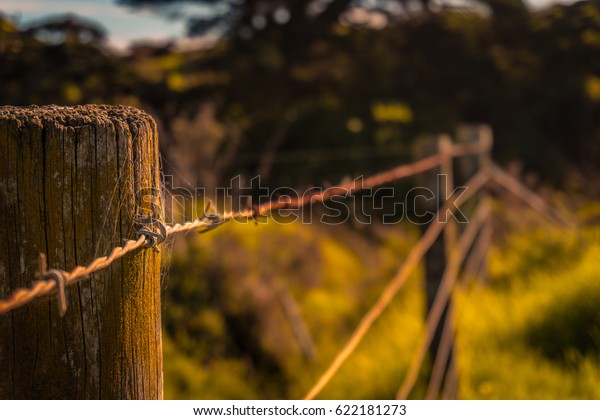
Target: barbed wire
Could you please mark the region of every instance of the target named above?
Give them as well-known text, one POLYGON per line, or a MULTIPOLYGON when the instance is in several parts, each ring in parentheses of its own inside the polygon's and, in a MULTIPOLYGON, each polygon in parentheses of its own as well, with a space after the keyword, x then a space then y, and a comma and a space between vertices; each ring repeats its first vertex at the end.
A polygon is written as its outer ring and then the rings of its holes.
POLYGON ((124 246, 114 248, 109 255, 96 258, 86 266, 78 266, 69 272, 58 269, 47 270, 45 255, 39 257, 39 270, 31 288, 18 288, 7 297, 0 300, 0 315, 22 306, 37 298, 48 295, 57 289, 57 300, 61 317, 66 313, 66 303, 65 288, 72 285, 109 266, 115 261, 136 250, 150 247, 159 252, 158 246, 172 235, 198 230, 202 233, 213 229, 229 221, 236 219, 248 219, 268 216, 275 210, 295 209, 318 202, 324 202, 339 194, 351 195, 367 188, 372 188, 433 169, 448 159, 463 156, 489 152, 491 143, 482 142, 466 144, 454 145, 449 153, 438 153, 412 163, 401 165, 390 170, 365 178, 362 183, 348 182, 329 188, 319 194, 304 194, 298 199, 272 201, 237 212, 226 212, 222 214, 205 212, 203 217, 191 222, 167 226, 151 215, 138 216, 135 222, 142 226, 137 232, 137 238, 133 240, 126 240, 124 246))
POLYGON ((36 298, 50 294, 58 285, 59 291, 59 312, 62 317, 66 311, 66 299, 64 293, 65 287, 72 285, 81 280, 87 277, 92 273, 107 267, 117 260, 139 248, 146 246, 147 240, 146 235, 141 235, 135 240, 128 240, 123 247, 118 247, 114 248, 110 255, 99 257, 94 260, 87 266, 77 266, 70 272, 54 269, 50 270, 46 270, 46 258, 44 254, 40 254, 39 262, 40 270, 37 274, 38 280, 34 281, 32 287, 28 289, 24 288, 19 288, 6 298, 0 300, 0 315, 26 304, 36 298))

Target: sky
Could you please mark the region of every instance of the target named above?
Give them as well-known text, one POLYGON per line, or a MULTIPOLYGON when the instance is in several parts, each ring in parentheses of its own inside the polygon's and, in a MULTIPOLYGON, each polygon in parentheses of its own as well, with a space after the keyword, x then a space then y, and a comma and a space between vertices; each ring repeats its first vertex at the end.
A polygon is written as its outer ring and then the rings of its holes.
MULTIPOLYGON (((149 10, 142 11, 138 10, 132 12, 129 8, 117 5, 114 0, 0 0, 0 11, 14 18, 24 26, 52 15, 71 13, 91 19, 100 24, 107 30, 110 44, 118 49, 126 49, 133 41, 142 40, 158 41, 168 39, 176 39, 185 35, 185 19, 170 19, 149 10)), ((535 8, 542 7, 554 3, 572 3, 574 0, 526 0, 529 5, 535 8)), ((196 14, 211 13, 206 7, 188 5, 186 12, 192 12, 196 14)))
MULTIPOLYGON (((118 48, 126 48, 132 41, 141 40, 161 40, 182 37, 185 33, 185 21, 181 19, 177 20, 167 18, 149 10, 139 10, 133 11, 129 8, 117 5, 114 0, 0 0, 0 11, 14 18, 23 25, 28 25, 49 16, 70 13, 94 20, 107 30, 110 43, 118 48)), ((194 10, 194 12, 202 12, 202 10, 194 10)))

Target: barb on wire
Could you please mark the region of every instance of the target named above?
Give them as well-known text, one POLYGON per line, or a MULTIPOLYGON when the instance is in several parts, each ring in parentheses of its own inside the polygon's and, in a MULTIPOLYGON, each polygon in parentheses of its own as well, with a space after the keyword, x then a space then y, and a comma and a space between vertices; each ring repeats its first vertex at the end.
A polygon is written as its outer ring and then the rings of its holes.
POLYGON ((159 219, 155 218, 151 215, 146 216, 138 216, 135 222, 143 226, 136 232, 137 239, 144 235, 146 242, 145 246, 153 248, 156 252, 160 252, 158 245, 164 242, 167 237, 167 228, 159 219), (158 230, 158 232, 154 230, 155 226, 158 230))
POLYGON ((53 280, 58 288, 57 297, 57 301, 59 310, 59 314, 62 318, 66 312, 67 307, 65 291, 67 278, 64 271, 56 269, 47 270, 47 259, 44 253, 40 253, 38 259, 39 270, 36 274, 36 278, 40 281, 49 280, 53 280))
POLYGON ((204 214, 200 221, 205 224, 205 229, 198 233, 205 233, 219 226, 236 217, 232 213, 231 218, 226 218, 215 211, 211 201, 209 199, 205 209, 204 214))
POLYGON ((123 246, 114 248, 109 256, 98 257, 86 266, 78 266, 69 273, 61 270, 53 271, 43 271, 43 278, 33 283, 31 288, 20 288, 14 291, 7 297, 0 300, 0 316, 16 308, 24 305, 36 298, 50 294, 55 288, 59 288, 59 308, 62 315, 65 302, 63 288, 71 285, 97 271, 107 267, 116 260, 137 249, 150 247, 159 252, 158 246, 172 235, 197 230, 201 233, 211 230, 231 220, 267 217, 274 210, 300 207, 313 203, 326 201, 336 194, 353 194, 364 188, 370 188, 401 179, 433 168, 449 158, 485 152, 490 146, 475 144, 470 145, 455 145, 449 154, 442 155, 438 154, 430 156, 419 161, 397 167, 391 170, 374 175, 365 179, 362 186, 348 183, 343 183, 320 194, 306 195, 297 200, 270 202, 243 210, 236 213, 231 212, 220 214, 213 212, 209 205, 203 217, 192 222, 167 226, 162 223, 156 215, 141 216, 136 219, 136 223, 142 226, 136 233, 136 240, 126 240, 123 246))
POLYGON ((376 302, 363 317, 347 343, 338 354, 325 372, 303 399, 312 401, 330 381, 342 365, 354 351, 373 324, 388 306, 394 297, 403 286, 411 273, 442 231, 445 225, 438 216, 447 211, 453 212, 468 199, 474 195, 489 179, 487 174, 481 171, 473 176, 466 184, 466 188, 462 194, 458 193, 453 194, 437 213, 433 221, 419 241, 411 250, 407 258, 394 277, 386 287, 376 302), (454 203, 454 208, 450 208, 450 203, 454 203))
POLYGON ((115 261, 139 248, 144 248, 147 244, 145 235, 141 235, 136 241, 132 240, 127 240, 123 247, 118 247, 114 248, 110 255, 99 257, 94 260, 87 266, 77 266, 71 272, 67 272, 60 270, 60 278, 57 279, 57 274, 51 270, 43 272, 41 270, 45 265, 45 257, 40 257, 44 262, 40 267, 40 271, 42 279, 34 281, 31 288, 20 288, 15 290, 12 294, 5 298, 0 300, 0 315, 4 314, 16 308, 23 306, 36 298, 48 295, 54 291, 58 286, 59 290, 59 312, 64 315, 62 303, 64 292, 61 292, 63 283, 65 288, 66 287, 74 284, 83 279, 88 278, 90 274, 107 267, 115 261))
POLYGON ((54 280, 58 288, 57 295, 57 301, 59 310, 59 314, 62 318, 66 313, 67 307, 65 291, 67 279, 65 271, 56 269, 50 269, 45 274, 46 278, 54 280))
POLYGON ((419 344, 412 358, 407 375, 397 394, 396 399, 405 400, 408 396, 413 388, 425 356, 428 347, 431 343, 437 327, 452 291, 461 265, 480 228, 492 209, 489 200, 484 200, 478 206, 470 223, 461 237, 452 255, 449 263, 444 273, 433 304, 428 316, 425 329, 419 341, 419 344))

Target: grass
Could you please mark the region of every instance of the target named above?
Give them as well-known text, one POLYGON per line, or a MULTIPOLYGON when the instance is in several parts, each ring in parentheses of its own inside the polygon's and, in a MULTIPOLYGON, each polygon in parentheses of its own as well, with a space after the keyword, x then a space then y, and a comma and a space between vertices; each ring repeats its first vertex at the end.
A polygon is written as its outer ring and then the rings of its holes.
POLYGON ((542 399, 568 399, 575 398, 596 399, 600 397, 600 253, 600 243, 592 230, 586 235, 562 235, 558 238, 556 232, 537 231, 514 235, 508 242, 516 256, 505 250, 496 250, 492 255, 490 287, 477 286, 473 291, 461 294, 458 299, 463 309, 459 320, 458 339, 459 370, 461 375, 461 398, 542 399), (534 268, 523 263, 532 256, 531 261, 539 261, 534 268), (513 272, 509 283, 506 275, 513 272))
MULTIPOLYGON (((167 398, 301 398, 325 370, 399 266, 416 237, 416 230, 394 226, 382 234, 366 236, 345 226, 329 227, 293 224, 281 225, 271 223, 259 226, 230 224, 210 233, 190 238, 175 247, 166 295, 165 356, 165 392, 167 398), (294 298, 315 343, 316 361, 305 360, 277 298, 276 284, 283 284, 294 298)), ((457 314, 457 356, 460 398, 600 398, 600 233, 591 227, 568 235, 563 231, 523 227, 507 235, 497 235, 489 262, 489 283, 456 292, 457 314)), ((424 320, 422 273, 418 270, 319 397, 341 399, 393 399, 404 376, 424 320)), ((426 385, 427 360, 412 397, 423 398, 426 385)))

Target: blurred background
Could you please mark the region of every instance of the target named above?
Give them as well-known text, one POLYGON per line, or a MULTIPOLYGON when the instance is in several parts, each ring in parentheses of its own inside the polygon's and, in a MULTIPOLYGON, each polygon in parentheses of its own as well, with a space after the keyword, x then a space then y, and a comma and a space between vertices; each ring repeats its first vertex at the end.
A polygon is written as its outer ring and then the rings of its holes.
MULTIPOLYGON (((210 192, 239 175, 244 183, 259 174, 263 186, 303 188, 378 172, 412 160, 413 140, 426 133, 454 133, 462 123, 489 123, 494 133, 493 158, 572 217, 579 229, 568 232, 547 225, 515 199, 497 193, 494 208, 494 233, 487 274, 471 286, 455 291, 458 398, 600 398, 600 97, 600 1, 444 0, 55 0, 1 0, 0 5, 0 105, 103 103, 133 105, 150 113, 158 123, 163 170, 168 175, 167 192, 198 186, 210 192)), ((407 222, 389 226, 374 218, 371 226, 350 221, 335 226, 290 224, 227 225, 207 234, 178 239, 165 263, 164 312, 165 394, 167 398, 301 398, 330 363, 407 255, 421 231, 407 222)), ((422 270, 418 270, 320 397, 327 398, 393 398, 404 377, 426 315, 422 270)), ((427 361, 411 397, 423 398, 432 361, 427 361)), ((403 191, 411 185, 403 182, 395 188, 403 191)))

